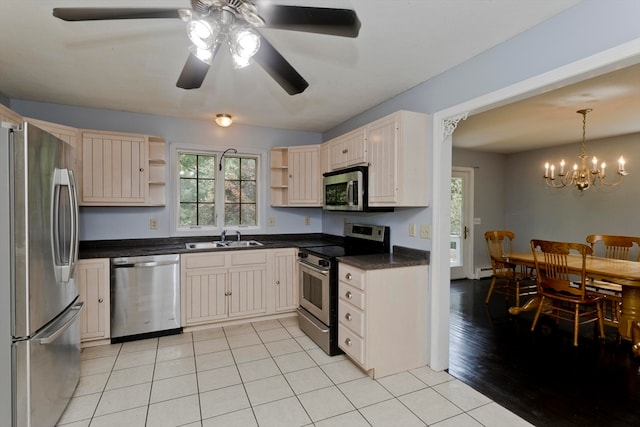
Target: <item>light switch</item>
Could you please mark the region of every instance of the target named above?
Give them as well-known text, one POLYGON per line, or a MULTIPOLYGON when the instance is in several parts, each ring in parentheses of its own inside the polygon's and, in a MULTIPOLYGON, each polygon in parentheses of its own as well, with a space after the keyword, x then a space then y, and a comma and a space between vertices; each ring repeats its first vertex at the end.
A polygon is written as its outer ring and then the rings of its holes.
POLYGON ((416 224, 412 223, 410 224, 409 225, 409 236, 411 237, 415 237, 416 233, 416 224))
POLYGON ((420 227, 420 238, 425 239, 431 239, 431 224, 421 224, 420 227))

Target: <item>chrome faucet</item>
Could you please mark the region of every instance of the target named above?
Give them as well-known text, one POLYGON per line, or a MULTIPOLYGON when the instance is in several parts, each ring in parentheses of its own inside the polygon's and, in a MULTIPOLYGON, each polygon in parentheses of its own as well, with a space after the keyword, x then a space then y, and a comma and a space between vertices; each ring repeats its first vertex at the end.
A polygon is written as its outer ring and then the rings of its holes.
POLYGON ((238 230, 236 230, 237 240, 239 243, 241 240, 241 232, 238 230))
POLYGON ((220 240, 221 242, 225 242, 226 234, 226 229, 222 231, 220 236, 220 240))

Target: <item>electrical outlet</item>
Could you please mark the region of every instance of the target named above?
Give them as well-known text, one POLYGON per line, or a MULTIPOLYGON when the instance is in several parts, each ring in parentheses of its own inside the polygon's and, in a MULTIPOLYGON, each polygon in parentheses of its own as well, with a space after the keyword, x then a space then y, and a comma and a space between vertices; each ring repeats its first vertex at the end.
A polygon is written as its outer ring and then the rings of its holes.
POLYGON ((311 225, 310 224, 310 218, 309 216, 305 216, 304 224, 307 226, 311 225))
POLYGON ((431 239, 431 224, 421 224, 420 227, 420 238, 423 239, 431 239))
POLYGON ((409 236, 411 237, 415 237, 416 231, 415 225, 416 224, 413 223, 409 224, 409 236))
POLYGON ((268 226, 270 227, 274 227, 275 225, 275 218, 272 216, 271 215, 268 219, 268 226))
POLYGON ((157 230, 158 228, 158 222, 157 218, 151 218, 150 221, 150 229, 153 230, 157 230))

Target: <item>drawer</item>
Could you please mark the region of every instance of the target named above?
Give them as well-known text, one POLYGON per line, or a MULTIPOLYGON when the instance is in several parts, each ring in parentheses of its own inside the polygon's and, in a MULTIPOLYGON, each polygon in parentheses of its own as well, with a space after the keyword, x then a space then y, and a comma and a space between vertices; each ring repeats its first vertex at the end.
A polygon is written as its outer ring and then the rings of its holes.
POLYGON ((365 316, 364 312, 358 309, 342 300, 340 299, 338 309, 338 316, 339 322, 343 324, 351 330, 359 335, 359 336, 364 337, 365 327, 365 316))
POLYGON ((265 264, 268 251, 262 250, 257 250, 255 251, 236 251, 230 254, 232 266, 242 265, 261 264, 265 264))
POLYGON ((364 311, 365 305, 365 295, 364 291, 348 285, 343 282, 339 282, 339 295, 340 299, 346 301, 364 311))
POLYGON ((365 278, 365 272, 354 267, 340 263, 339 264, 339 272, 338 277, 340 281, 343 281, 348 284, 364 290, 365 278))
POLYGON ((199 254, 190 254, 182 255, 183 264, 187 269, 198 268, 225 267, 225 255, 218 253, 201 253, 199 254))
POLYGON ((364 339, 358 336, 348 329, 344 325, 340 324, 338 330, 338 336, 339 338, 338 343, 340 348, 355 361, 361 365, 366 369, 366 356, 364 343, 364 339))

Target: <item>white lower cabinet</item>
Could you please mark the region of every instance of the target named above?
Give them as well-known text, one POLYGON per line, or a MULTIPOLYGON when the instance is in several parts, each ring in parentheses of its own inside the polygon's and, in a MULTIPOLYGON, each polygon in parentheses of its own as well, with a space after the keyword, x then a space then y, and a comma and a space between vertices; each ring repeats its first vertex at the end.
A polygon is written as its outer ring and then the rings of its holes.
POLYGON ((181 256, 181 325, 185 327, 215 322, 232 318, 246 317, 267 314, 267 282, 266 278, 267 264, 267 250, 253 250, 253 251, 213 252, 193 254, 186 254, 181 256))
POLYGON ((78 261, 76 268, 76 280, 79 292, 79 299, 86 304, 80 315, 80 335, 83 342, 110 338, 110 290, 109 259, 83 259, 78 261))
POLYGON ((426 265, 370 270, 362 270, 340 262, 339 267, 339 300, 338 307, 339 325, 338 329, 339 347, 357 364, 373 378, 384 376, 427 365, 427 319, 428 269, 426 265))
POLYGON ((298 307, 298 297, 296 275, 296 248, 286 248, 284 249, 270 249, 206 252, 181 255, 181 326, 186 327, 195 326, 236 319, 257 317, 266 315, 292 312, 298 307))

